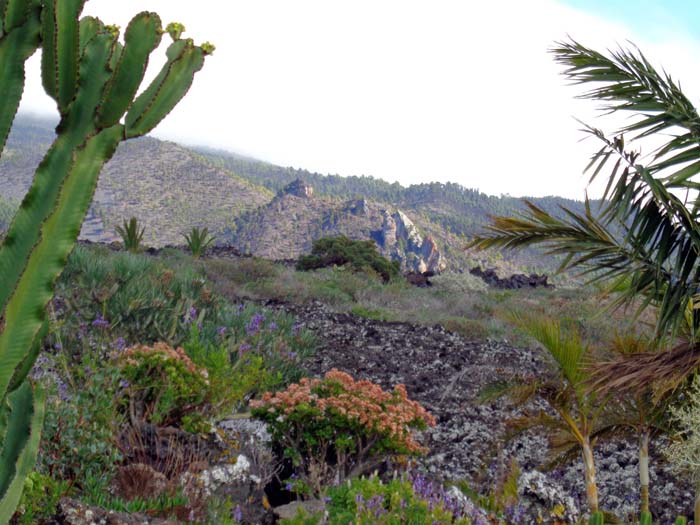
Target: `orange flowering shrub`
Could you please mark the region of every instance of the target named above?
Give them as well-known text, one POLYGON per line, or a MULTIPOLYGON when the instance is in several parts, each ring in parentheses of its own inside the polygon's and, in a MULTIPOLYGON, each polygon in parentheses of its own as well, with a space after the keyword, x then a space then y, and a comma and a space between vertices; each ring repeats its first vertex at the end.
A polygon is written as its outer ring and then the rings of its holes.
POLYGON ((412 430, 435 426, 435 419, 418 403, 409 399, 404 385, 398 385, 390 393, 368 380, 356 381, 346 373, 333 369, 322 379, 304 379, 281 392, 264 394, 261 400, 250 401, 253 415, 267 422, 273 438, 284 451, 284 457, 292 461, 305 487, 316 495, 322 494, 324 485, 369 472, 391 456, 423 454, 426 450, 415 441, 412 430))

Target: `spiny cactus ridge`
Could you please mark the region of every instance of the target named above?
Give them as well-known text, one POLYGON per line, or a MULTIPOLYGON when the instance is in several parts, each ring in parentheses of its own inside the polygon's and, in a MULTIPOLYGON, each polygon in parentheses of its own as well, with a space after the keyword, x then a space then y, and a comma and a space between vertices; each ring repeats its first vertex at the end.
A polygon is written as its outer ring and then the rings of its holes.
POLYGON ((180 38, 182 31, 170 32, 174 40, 167 50, 167 61, 154 81, 134 100, 145 73, 150 55, 159 45, 164 32, 157 13, 143 12, 135 16, 126 29, 122 45, 117 27, 105 25, 95 17, 79 18, 86 0, 0 0, 0 93, 4 94, 0 113, 0 152, 4 147, 24 89, 26 59, 42 46, 42 85, 56 103, 60 116, 56 139, 37 169, 31 186, 14 218, 0 249, 0 444, 0 524, 8 522, 20 497, 24 478, 34 464, 43 412, 43 394, 25 379, 40 349, 40 340, 46 328, 46 307, 52 296, 54 283, 64 268, 92 199, 100 170, 111 157, 121 141, 148 133, 175 107, 191 86, 195 73, 202 68, 205 56, 213 51, 212 45, 197 46, 189 39, 180 38))

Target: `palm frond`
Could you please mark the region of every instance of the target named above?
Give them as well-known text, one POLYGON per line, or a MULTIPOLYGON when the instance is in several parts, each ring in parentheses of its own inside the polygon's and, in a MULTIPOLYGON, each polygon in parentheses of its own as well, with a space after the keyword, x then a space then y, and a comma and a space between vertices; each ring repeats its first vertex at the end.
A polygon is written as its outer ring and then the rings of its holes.
POLYGON ((576 391, 583 383, 587 376, 584 360, 586 356, 587 349, 576 333, 564 333, 560 323, 556 320, 514 312, 508 316, 522 331, 533 338, 545 348, 549 356, 555 361, 558 370, 563 376, 568 384, 576 391))
POLYGON ((670 350, 645 352, 626 355, 620 355, 614 358, 596 363, 590 368, 591 376, 590 388, 603 395, 610 392, 635 394, 646 390, 652 392, 654 403, 681 385, 694 373, 700 369, 700 355, 692 344, 683 343, 670 350))
MULTIPOLYGON (((549 253, 566 255, 562 268, 581 267, 592 275, 594 280, 627 279, 629 284, 621 295, 617 305, 628 304, 635 298, 642 297, 641 308, 651 305, 658 307, 657 338, 667 333, 676 334, 686 322, 685 307, 700 295, 700 182, 696 180, 700 170, 700 115, 669 74, 658 72, 638 49, 613 51, 606 55, 590 49, 573 40, 556 44, 552 51, 557 61, 567 67, 563 74, 575 84, 595 84, 581 98, 600 101, 606 111, 632 113, 633 118, 610 138, 601 130, 585 125, 583 130, 602 144, 586 169, 594 180, 608 168, 607 183, 603 198, 606 203, 599 216, 594 218, 587 201, 584 215, 563 208, 564 219, 558 219, 529 203, 527 212, 515 218, 495 217, 484 233, 473 240, 470 246, 482 249, 492 247, 514 248, 542 243, 549 253), (648 158, 643 158, 640 151, 632 149, 628 143, 654 136, 663 138, 663 144, 648 158), (614 224, 622 229, 622 235, 611 235, 610 228, 614 224), (631 135, 631 141, 625 141, 625 134, 631 135)), ((695 310, 690 321, 691 332, 695 334, 700 326, 700 314, 695 310)))

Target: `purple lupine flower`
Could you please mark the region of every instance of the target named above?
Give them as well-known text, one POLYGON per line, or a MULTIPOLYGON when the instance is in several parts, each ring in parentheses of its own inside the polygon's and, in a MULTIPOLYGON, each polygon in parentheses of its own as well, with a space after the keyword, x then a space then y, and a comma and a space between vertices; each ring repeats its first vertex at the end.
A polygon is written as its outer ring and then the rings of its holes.
POLYGON ((261 327, 261 326, 265 319, 264 315, 260 313, 256 313, 251 319, 246 328, 247 335, 254 335, 258 333, 261 327))
POLYGON ((268 324, 268 329, 272 331, 277 330, 278 326, 276 322, 273 321, 268 324))
POLYGON ((227 329, 225 326, 221 326, 217 328, 217 334, 221 337, 223 337, 225 334, 227 330, 227 329))
POLYGON ((65 402, 70 400, 70 395, 68 387, 64 382, 59 380, 58 389, 58 394, 60 399, 65 402))
POLYGON ((241 302, 238 306, 236 314, 238 316, 240 316, 245 309, 245 305, 242 303, 241 302))
POLYGON ((125 389, 129 387, 130 385, 129 381, 125 379, 121 378, 119 382, 119 388, 121 389, 125 389))
POLYGON ((102 315, 99 315, 93 320, 92 325, 93 327, 103 329, 109 328, 110 324, 102 315))
POLYGON ((237 505, 233 513, 233 519, 234 519, 236 523, 242 523, 243 516, 242 515, 242 510, 240 506, 241 505, 237 505))
POLYGON ((61 342, 57 342, 54 344, 54 348, 58 351, 61 351, 63 348, 63 346, 61 342))
POLYGON ((126 349, 126 342, 124 338, 120 337, 118 338, 112 342, 112 348, 120 352, 126 349))
POLYGON ((302 325, 300 322, 296 322, 292 325, 291 332, 293 336, 298 336, 302 327, 302 325))
POLYGON ((252 348, 250 344, 244 343, 239 346, 239 350, 238 351, 239 357, 243 355, 244 353, 248 352, 252 348))

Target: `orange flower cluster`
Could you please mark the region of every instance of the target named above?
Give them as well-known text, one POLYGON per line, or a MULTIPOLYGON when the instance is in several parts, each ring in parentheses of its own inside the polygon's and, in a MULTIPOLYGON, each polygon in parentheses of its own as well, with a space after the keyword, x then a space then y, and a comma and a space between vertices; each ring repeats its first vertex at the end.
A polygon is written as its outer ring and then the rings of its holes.
POLYGON ((410 453, 421 453, 426 451, 413 438, 410 428, 424 425, 435 426, 436 422, 420 403, 408 399, 406 388, 401 384, 395 386, 393 392, 386 392, 378 385, 366 380, 355 381, 349 374, 333 369, 327 373, 323 379, 303 379, 297 384, 292 384, 284 391, 273 394, 267 391, 259 401, 250 401, 251 408, 266 408, 272 414, 289 415, 302 404, 317 409, 316 419, 321 419, 335 414, 361 425, 368 430, 386 436, 400 447, 405 449, 410 453))
POLYGON ((150 354, 158 356, 165 361, 170 360, 180 361, 186 368, 186 369, 194 374, 198 374, 207 379, 209 374, 205 368, 198 368, 181 347, 174 348, 163 342, 159 342, 152 346, 142 345, 136 345, 129 348, 119 354, 119 359, 130 365, 138 365, 137 356, 150 354))

